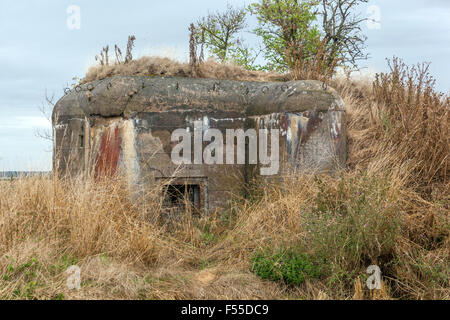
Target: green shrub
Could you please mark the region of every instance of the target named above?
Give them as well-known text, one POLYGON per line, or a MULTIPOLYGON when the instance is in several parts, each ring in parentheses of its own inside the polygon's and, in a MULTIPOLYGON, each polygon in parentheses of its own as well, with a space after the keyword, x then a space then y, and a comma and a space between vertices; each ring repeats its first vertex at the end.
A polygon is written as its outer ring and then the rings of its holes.
POLYGON ((319 192, 312 206, 305 207, 300 213, 305 235, 301 245, 311 251, 324 267, 323 272, 332 283, 339 282, 346 285, 353 285, 355 278, 371 264, 378 264, 381 268, 387 267, 394 263, 393 259, 396 242, 400 232, 401 220, 399 215, 400 211, 394 195, 390 191, 390 185, 386 179, 378 177, 370 177, 365 174, 353 177, 342 177, 338 185, 329 184, 317 178, 316 183, 319 188, 319 192))
POLYGON ((252 271, 263 279, 275 281, 281 281, 289 285, 299 285, 304 282, 307 278, 318 278, 320 275, 320 267, 315 265, 306 254, 298 253, 291 249, 287 249, 277 253, 272 253, 266 250, 265 252, 260 252, 255 255, 252 260, 252 271))

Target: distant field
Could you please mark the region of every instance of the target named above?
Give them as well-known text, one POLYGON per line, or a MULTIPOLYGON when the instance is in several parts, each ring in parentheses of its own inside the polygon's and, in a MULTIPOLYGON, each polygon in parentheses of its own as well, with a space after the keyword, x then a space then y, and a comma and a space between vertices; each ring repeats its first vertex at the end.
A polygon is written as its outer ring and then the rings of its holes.
POLYGON ((10 180, 11 178, 16 179, 20 177, 25 177, 25 178, 29 177, 38 176, 42 176, 51 175, 51 172, 39 171, 0 171, 0 181, 5 180, 10 180))

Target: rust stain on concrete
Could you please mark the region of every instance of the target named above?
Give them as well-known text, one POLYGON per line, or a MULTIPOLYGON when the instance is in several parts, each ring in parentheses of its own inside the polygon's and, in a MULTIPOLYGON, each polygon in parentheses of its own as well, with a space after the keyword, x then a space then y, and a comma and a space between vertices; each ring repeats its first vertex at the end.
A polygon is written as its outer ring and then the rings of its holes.
POLYGON ((120 130, 118 126, 114 128, 109 128, 104 132, 102 137, 98 155, 96 160, 96 164, 95 171, 97 177, 104 176, 112 176, 117 173, 120 155, 121 147, 121 143, 120 130))

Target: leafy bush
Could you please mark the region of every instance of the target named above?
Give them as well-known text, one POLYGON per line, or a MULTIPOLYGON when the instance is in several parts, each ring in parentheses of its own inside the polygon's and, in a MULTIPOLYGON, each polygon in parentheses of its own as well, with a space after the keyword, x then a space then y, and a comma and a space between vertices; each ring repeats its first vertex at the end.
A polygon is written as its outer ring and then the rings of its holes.
POLYGON ((272 253, 268 251, 264 252, 260 252, 255 255, 252 260, 252 271, 256 273, 260 278, 275 281, 282 281, 289 285, 299 285, 304 282, 307 278, 318 278, 321 272, 320 267, 315 265, 310 259, 308 255, 300 253, 297 253, 293 250, 289 249, 276 253, 272 253))
POLYGON ((303 209, 300 215, 306 234, 302 244, 312 251, 326 268, 325 273, 332 279, 346 283, 350 285, 358 273, 372 264, 376 264, 382 267, 392 263, 392 258, 398 235, 399 236, 401 220, 399 214, 399 210, 395 196, 390 194, 389 183, 383 178, 364 175, 359 175, 352 177, 342 177, 338 184, 328 184, 318 177, 316 181, 319 191, 312 206, 303 209))

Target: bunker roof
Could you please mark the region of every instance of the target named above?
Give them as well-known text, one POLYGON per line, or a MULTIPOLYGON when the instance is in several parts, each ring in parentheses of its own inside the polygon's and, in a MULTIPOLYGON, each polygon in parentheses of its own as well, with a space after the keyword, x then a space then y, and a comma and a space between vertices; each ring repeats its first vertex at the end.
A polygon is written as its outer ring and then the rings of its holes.
POLYGON ((246 116, 263 115, 282 112, 297 112, 312 111, 325 112, 329 110, 344 110, 344 103, 335 90, 318 81, 261 82, 208 79, 198 79, 173 77, 125 76, 116 76, 79 85, 69 92, 56 104, 52 120, 57 123, 57 117, 83 116, 118 117, 130 118, 141 112, 152 112, 156 113, 176 111, 188 111, 192 110, 211 113, 218 112, 246 116))

